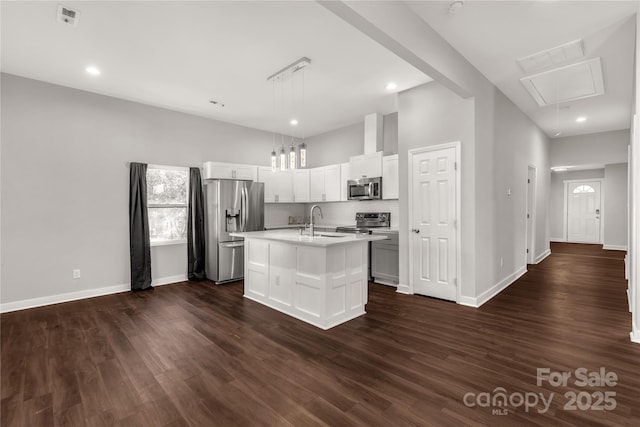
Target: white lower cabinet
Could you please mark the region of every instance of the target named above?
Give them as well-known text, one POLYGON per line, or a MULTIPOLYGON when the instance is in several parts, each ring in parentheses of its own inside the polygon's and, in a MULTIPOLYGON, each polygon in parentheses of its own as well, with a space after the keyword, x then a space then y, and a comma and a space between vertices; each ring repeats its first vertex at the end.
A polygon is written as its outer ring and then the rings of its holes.
POLYGON ((388 240, 374 241, 371 245, 371 274, 374 282, 395 286, 399 283, 399 246, 397 234, 390 234, 388 240))
POLYGON ((328 329, 364 314, 368 291, 367 271, 368 255, 368 241, 323 247, 285 243, 265 240, 245 238, 245 267, 244 296, 258 302, 323 329, 328 329))

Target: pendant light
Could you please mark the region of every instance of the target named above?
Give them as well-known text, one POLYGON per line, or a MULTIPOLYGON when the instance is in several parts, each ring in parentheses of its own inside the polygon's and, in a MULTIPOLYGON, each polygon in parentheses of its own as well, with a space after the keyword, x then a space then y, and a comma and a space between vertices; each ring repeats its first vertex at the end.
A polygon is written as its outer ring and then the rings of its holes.
POLYGON ((557 137, 561 136, 561 132, 559 122, 560 99, 559 94, 559 79, 557 79, 556 82, 556 132, 553 137, 557 137))
POLYGON ((289 157, 289 165, 290 169, 296 169, 297 166, 296 151, 295 145, 292 137, 292 143, 290 148, 289 157))
POLYGON ((302 168, 306 168, 306 154, 307 148, 306 150, 306 145, 303 141, 299 146, 300 162, 300 167, 302 168))
MULTIPOLYGON (((289 168, 293 170, 297 167, 296 151, 295 142, 293 134, 293 130, 298 123, 297 119, 293 119, 289 122, 293 127, 291 131, 291 143, 289 151, 289 168)), ((295 92, 294 79, 292 76, 291 83, 291 106, 292 112, 295 112, 295 92)))
POLYGON ((300 162, 300 168, 306 168, 307 164, 306 161, 307 155, 306 150, 306 145, 304 141, 305 136, 304 133, 304 117, 305 109, 304 111, 305 103, 304 105, 305 85, 305 72, 306 71, 302 70, 302 84, 301 107, 301 111, 300 115, 302 121, 303 119, 303 124, 301 128, 301 138, 302 142, 299 146, 300 162))
POLYGON ((276 95, 275 80, 273 80, 272 83, 273 92, 272 96, 273 104, 273 124, 272 141, 271 164, 271 168, 274 173, 277 169, 277 154, 275 150, 275 140, 276 118, 276 106, 275 108, 276 103, 275 99, 276 95))
POLYGON ((285 151, 284 144, 283 144, 281 148, 280 155, 280 170, 284 171, 285 170, 287 169, 287 156, 285 151))
MULTIPOLYGON (((275 84, 279 81, 282 85, 282 112, 284 116, 284 81, 287 77, 292 79, 292 109, 294 100, 293 91, 294 83, 293 79, 295 74, 311 64, 310 58, 303 57, 286 67, 268 77, 266 81, 271 81, 273 85, 273 108, 274 116, 273 139, 273 145, 271 155, 271 167, 273 171, 278 170, 278 157, 279 157, 279 170, 286 170, 287 168, 294 169, 298 167, 298 156, 296 152, 295 138, 292 130, 291 141, 291 145, 288 154, 285 150, 284 143, 284 117, 282 118, 283 127, 281 133, 281 148, 279 154, 275 151, 275 134, 278 121, 276 111, 276 93, 275 84)), ((306 145, 304 142, 304 132, 302 135, 302 142, 299 147, 299 163, 300 167, 306 167, 306 145)), ((304 107, 304 70, 303 72, 303 81, 302 102, 304 107)))

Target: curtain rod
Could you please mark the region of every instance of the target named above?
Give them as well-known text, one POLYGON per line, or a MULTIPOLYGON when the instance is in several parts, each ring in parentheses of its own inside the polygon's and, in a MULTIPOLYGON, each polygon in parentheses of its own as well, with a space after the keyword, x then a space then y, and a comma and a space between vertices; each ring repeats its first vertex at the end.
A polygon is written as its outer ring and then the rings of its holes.
MULTIPOLYGON (((189 166, 183 166, 169 165, 151 164, 147 164, 148 167, 157 168, 167 168, 184 169, 188 169, 191 167, 189 166)), ((125 167, 129 169, 131 162, 125 162, 125 167)), ((141 163, 143 162, 139 162, 137 163, 141 163)))

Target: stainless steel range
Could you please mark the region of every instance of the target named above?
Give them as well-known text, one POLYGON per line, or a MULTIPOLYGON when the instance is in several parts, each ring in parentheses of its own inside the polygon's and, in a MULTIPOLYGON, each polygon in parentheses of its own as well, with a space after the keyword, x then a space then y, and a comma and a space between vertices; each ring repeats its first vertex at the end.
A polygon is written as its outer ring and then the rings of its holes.
POLYGON ((355 217, 357 225, 353 226, 337 227, 336 232, 350 233, 371 234, 374 229, 386 228, 390 228, 390 212, 358 212, 355 217))
POLYGON ((371 243, 369 250, 369 279, 377 283, 393 286, 397 286, 398 282, 399 268, 399 262, 398 255, 399 251, 398 238, 398 231, 390 228, 390 212, 358 212, 356 215, 356 226, 337 227, 336 231, 346 233, 381 234, 387 235, 388 239, 371 243))

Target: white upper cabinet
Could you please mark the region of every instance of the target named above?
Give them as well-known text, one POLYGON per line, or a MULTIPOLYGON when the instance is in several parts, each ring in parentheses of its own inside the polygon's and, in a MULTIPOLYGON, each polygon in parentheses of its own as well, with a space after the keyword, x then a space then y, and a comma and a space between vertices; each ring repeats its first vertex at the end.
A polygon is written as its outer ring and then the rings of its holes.
POLYGON ((325 180, 325 201, 340 201, 341 193, 341 168, 339 164, 324 167, 325 171, 324 182, 325 180))
POLYGON ((382 170, 382 195, 383 199, 399 199, 399 181, 398 158, 398 154, 383 157, 382 170))
POLYGON ((319 202, 340 201, 341 168, 339 164, 310 169, 310 201, 315 202, 319 202))
POLYGON ((347 182, 349 179, 350 174, 349 173, 350 167, 350 163, 343 163, 339 166, 341 167, 340 200, 343 201, 348 201, 347 182))
POLYGON ((231 163, 215 162, 209 161, 211 162, 205 162, 203 168, 204 175, 203 179, 232 179, 258 181, 258 167, 254 165, 232 164, 231 163))
POLYGON ((285 202, 290 203, 294 201, 293 184, 293 175, 289 169, 285 171, 279 171, 275 173, 276 179, 276 202, 285 202))
POLYGON ((298 203, 309 202, 310 200, 310 170, 306 169, 294 169, 293 172, 293 201, 298 203))
POLYGON ((275 173, 271 167, 258 167, 258 181, 264 183, 264 199, 265 203, 271 203, 276 202, 276 190, 275 173))
POLYGON ((274 171, 269 167, 258 167, 258 181, 264 183, 264 199, 265 203, 275 203, 279 202, 284 203, 289 203, 293 202, 293 177, 291 171, 274 171))
POLYGON ((374 153, 350 157, 350 179, 357 179, 365 177, 378 177, 382 176, 382 152, 378 152, 374 153))
POLYGON ((325 195, 324 186, 324 172, 323 168, 314 168, 310 170, 310 201, 314 202, 323 201, 325 195))

